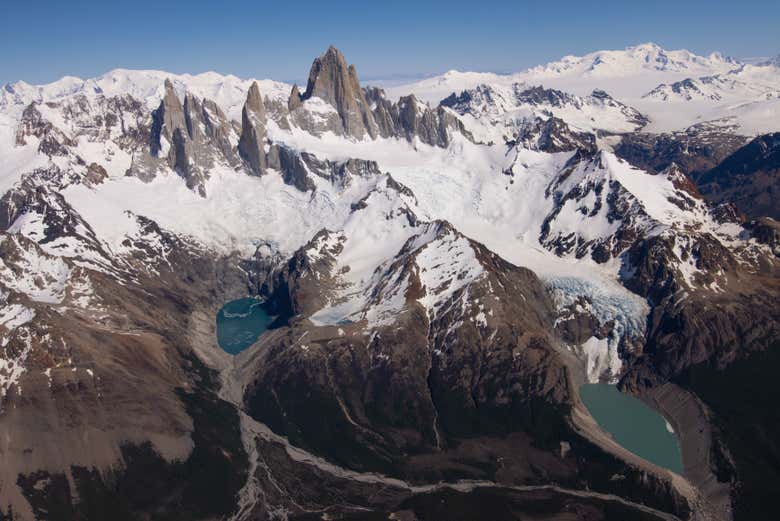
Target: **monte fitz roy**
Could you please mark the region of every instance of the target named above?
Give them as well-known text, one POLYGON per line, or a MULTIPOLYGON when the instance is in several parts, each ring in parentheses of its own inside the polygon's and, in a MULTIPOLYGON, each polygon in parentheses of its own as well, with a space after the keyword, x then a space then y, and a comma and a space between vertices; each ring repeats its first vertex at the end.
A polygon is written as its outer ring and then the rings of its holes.
POLYGON ((716 53, 707 56, 646 44, 576 56, 506 75, 452 71, 405 85, 377 86, 360 82, 356 68, 333 46, 314 60, 305 86, 209 73, 194 75, 120 69, 86 80, 68 76, 47 85, 5 84, 0 100, 0 520, 185 519, 277 520, 772 520, 780 516, 773 502, 780 485, 780 392, 774 382, 780 357, 780 58, 743 63, 716 53))

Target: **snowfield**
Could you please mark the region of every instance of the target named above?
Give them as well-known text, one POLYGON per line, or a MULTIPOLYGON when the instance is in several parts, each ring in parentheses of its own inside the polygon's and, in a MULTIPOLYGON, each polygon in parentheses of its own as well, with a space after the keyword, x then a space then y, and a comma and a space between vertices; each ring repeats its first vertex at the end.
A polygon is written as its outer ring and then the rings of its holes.
POLYGON ((558 61, 513 74, 503 75, 449 71, 443 75, 413 83, 393 86, 387 89, 388 95, 393 98, 412 93, 422 100, 434 105, 453 92, 458 93, 484 84, 506 89, 514 83, 558 89, 579 96, 589 96, 593 90, 600 89, 649 117, 651 121, 645 130, 652 132, 668 132, 685 129, 694 124, 710 121, 739 125, 741 133, 748 136, 780 130, 780 121, 776 116, 780 107, 777 100, 780 87, 780 62, 771 60, 755 65, 744 64, 716 53, 701 57, 685 50, 669 51, 651 43, 614 51, 598 51, 581 57, 567 56, 558 61), (702 84, 705 78, 715 79, 715 85, 702 90, 715 92, 723 98, 719 100, 706 99, 702 102, 699 95, 692 100, 676 95, 665 98, 649 94, 655 90, 688 80, 702 84))

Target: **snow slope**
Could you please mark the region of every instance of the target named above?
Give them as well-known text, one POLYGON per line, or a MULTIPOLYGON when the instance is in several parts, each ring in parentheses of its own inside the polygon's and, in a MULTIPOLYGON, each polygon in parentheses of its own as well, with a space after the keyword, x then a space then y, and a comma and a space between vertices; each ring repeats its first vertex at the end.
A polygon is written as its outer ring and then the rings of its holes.
POLYGON ((387 89, 388 95, 392 97, 411 92, 423 100, 434 104, 450 93, 474 87, 482 83, 498 84, 525 83, 530 85, 541 84, 547 87, 556 88, 579 95, 587 95, 594 89, 600 88, 619 98, 639 97, 659 83, 679 80, 687 77, 709 75, 726 72, 739 67, 739 62, 716 53, 706 57, 696 55, 686 50, 667 51, 652 42, 622 49, 599 51, 580 56, 565 56, 560 60, 508 75, 503 75, 450 71, 440 76, 409 84, 396 86, 387 89))

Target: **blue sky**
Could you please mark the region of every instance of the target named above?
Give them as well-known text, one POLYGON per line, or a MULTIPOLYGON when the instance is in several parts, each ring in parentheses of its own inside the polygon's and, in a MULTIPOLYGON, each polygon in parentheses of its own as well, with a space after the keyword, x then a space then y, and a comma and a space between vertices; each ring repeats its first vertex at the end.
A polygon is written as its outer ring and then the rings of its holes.
POLYGON ((588 2, 572 0, 536 1, 471 1, 427 2, 423 0, 286 2, 143 0, 120 2, 28 0, 0 0, 0 83, 21 79, 33 83, 49 82, 67 74, 85 77, 95 76, 113 68, 142 68, 195 73, 211 70, 240 76, 294 80, 305 78, 312 60, 331 43, 339 47, 364 79, 399 75, 418 76, 452 69, 508 72, 556 59, 562 56, 653 41, 667 48, 685 48, 701 54, 717 50, 736 57, 768 56, 780 53, 780 1, 618 1, 588 2))

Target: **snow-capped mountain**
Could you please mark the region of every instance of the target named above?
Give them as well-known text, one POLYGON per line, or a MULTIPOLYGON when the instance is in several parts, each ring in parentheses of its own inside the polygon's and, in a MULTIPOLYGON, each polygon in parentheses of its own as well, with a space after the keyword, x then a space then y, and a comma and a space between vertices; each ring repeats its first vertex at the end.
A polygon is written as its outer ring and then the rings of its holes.
MULTIPOLYGON (((674 115, 686 133, 653 134, 672 119, 662 119, 700 94, 719 108, 715 90, 771 87, 773 65, 745 66, 715 54, 705 57, 648 45, 569 58, 511 76, 451 73, 392 93, 361 85, 355 69, 334 46, 313 61, 306 87, 208 73, 195 76, 118 69, 96 79, 66 78, 48 85, 9 84, 0 97, 0 428, 0 485, 1 505, 10 503, 23 519, 46 516, 60 497, 76 511, 93 498, 144 517, 189 503, 198 518, 273 519, 399 510, 403 502, 453 486, 566 497, 567 505, 625 509, 625 517, 726 519, 730 484, 717 483, 710 457, 714 431, 705 414, 695 421, 667 412, 676 429, 698 447, 681 477, 627 452, 599 429, 578 398, 579 383, 604 381, 685 407, 700 402, 679 383, 704 364, 725 368, 746 353, 760 352, 780 336, 778 226, 772 219, 746 219, 726 197, 714 204, 703 197, 687 174, 716 157, 711 148, 744 146, 743 126, 699 122, 692 112, 674 115), (214 336, 214 316, 223 302, 250 293, 274 316, 274 328, 235 358, 218 349, 214 336), (140 498, 133 493, 139 468, 165 477, 146 486, 140 498)), ((774 162, 774 137, 753 142, 774 162)), ((745 152, 731 156, 729 172, 743 165, 745 152)), ((751 172, 774 173, 763 164, 751 164, 751 172)))
POLYGON ((255 80, 261 86, 263 93, 273 99, 286 99, 289 94, 291 85, 270 80, 241 79, 234 76, 208 72, 196 75, 183 74, 179 75, 161 71, 115 69, 101 76, 84 80, 76 77, 65 77, 49 84, 41 85, 30 85, 22 81, 6 84, 0 94, 0 105, 4 113, 19 112, 32 101, 40 104, 59 101, 81 95, 91 99, 101 96, 107 98, 128 95, 141 102, 150 110, 155 109, 165 94, 164 83, 167 78, 172 82, 177 93, 183 97, 184 92, 189 92, 199 97, 212 100, 220 106, 231 119, 240 119, 241 111, 249 87, 255 80))
POLYGON ((618 77, 632 76, 647 72, 682 73, 689 75, 698 75, 715 72, 726 72, 740 66, 738 61, 715 52, 707 56, 700 56, 685 50, 666 50, 653 43, 646 43, 620 50, 599 51, 587 54, 581 57, 568 55, 557 61, 529 69, 526 74, 540 77, 588 76, 595 77, 618 77))
POLYGON ((516 84, 508 86, 482 84, 473 89, 462 91, 459 95, 453 94, 441 101, 441 105, 455 111, 462 118, 467 129, 476 137, 485 141, 504 141, 515 138, 523 133, 523 128, 537 119, 557 118, 563 120, 576 131, 595 133, 623 133, 639 130, 648 123, 648 119, 636 110, 621 103, 603 91, 597 90, 587 96, 575 96, 557 90, 516 84))
POLYGON ((658 106, 668 106, 663 110, 676 110, 683 114, 707 121, 723 121, 738 126, 743 134, 752 135, 763 132, 777 130, 774 115, 780 103, 780 67, 770 62, 757 65, 744 64, 733 70, 720 74, 686 78, 669 84, 660 84, 643 96, 643 100, 660 102, 658 106))
POLYGON ((585 97, 595 90, 605 91, 617 100, 636 109, 650 119, 646 130, 657 132, 681 131, 693 125, 710 121, 725 125, 737 125, 743 134, 748 136, 778 130, 778 123, 770 116, 776 112, 777 93, 780 88, 780 77, 772 61, 754 65, 744 64, 716 53, 701 57, 686 50, 669 51, 649 42, 621 50, 595 52, 582 56, 566 56, 560 60, 512 74, 502 75, 449 71, 443 75, 411 84, 395 86, 387 90, 390 98, 411 92, 423 100, 435 105, 452 93, 459 94, 484 84, 496 88, 510 88, 514 84, 545 87, 585 97), (703 99, 707 103, 687 103, 703 99))
POLYGON ((507 75, 450 71, 440 76, 405 85, 400 85, 388 90, 389 97, 411 92, 426 101, 435 103, 447 96, 445 92, 456 92, 475 87, 481 83, 506 83, 522 82, 556 88, 577 94, 586 94, 598 87, 621 97, 631 96, 636 97, 647 92, 646 86, 660 83, 663 78, 678 78, 724 73, 738 68, 741 64, 732 58, 725 58, 717 52, 705 57, 696 55, 686 50, 667 51, 652 42, 619 50, 599 51, 580 56, 565 56, 560 60, 507 75))

